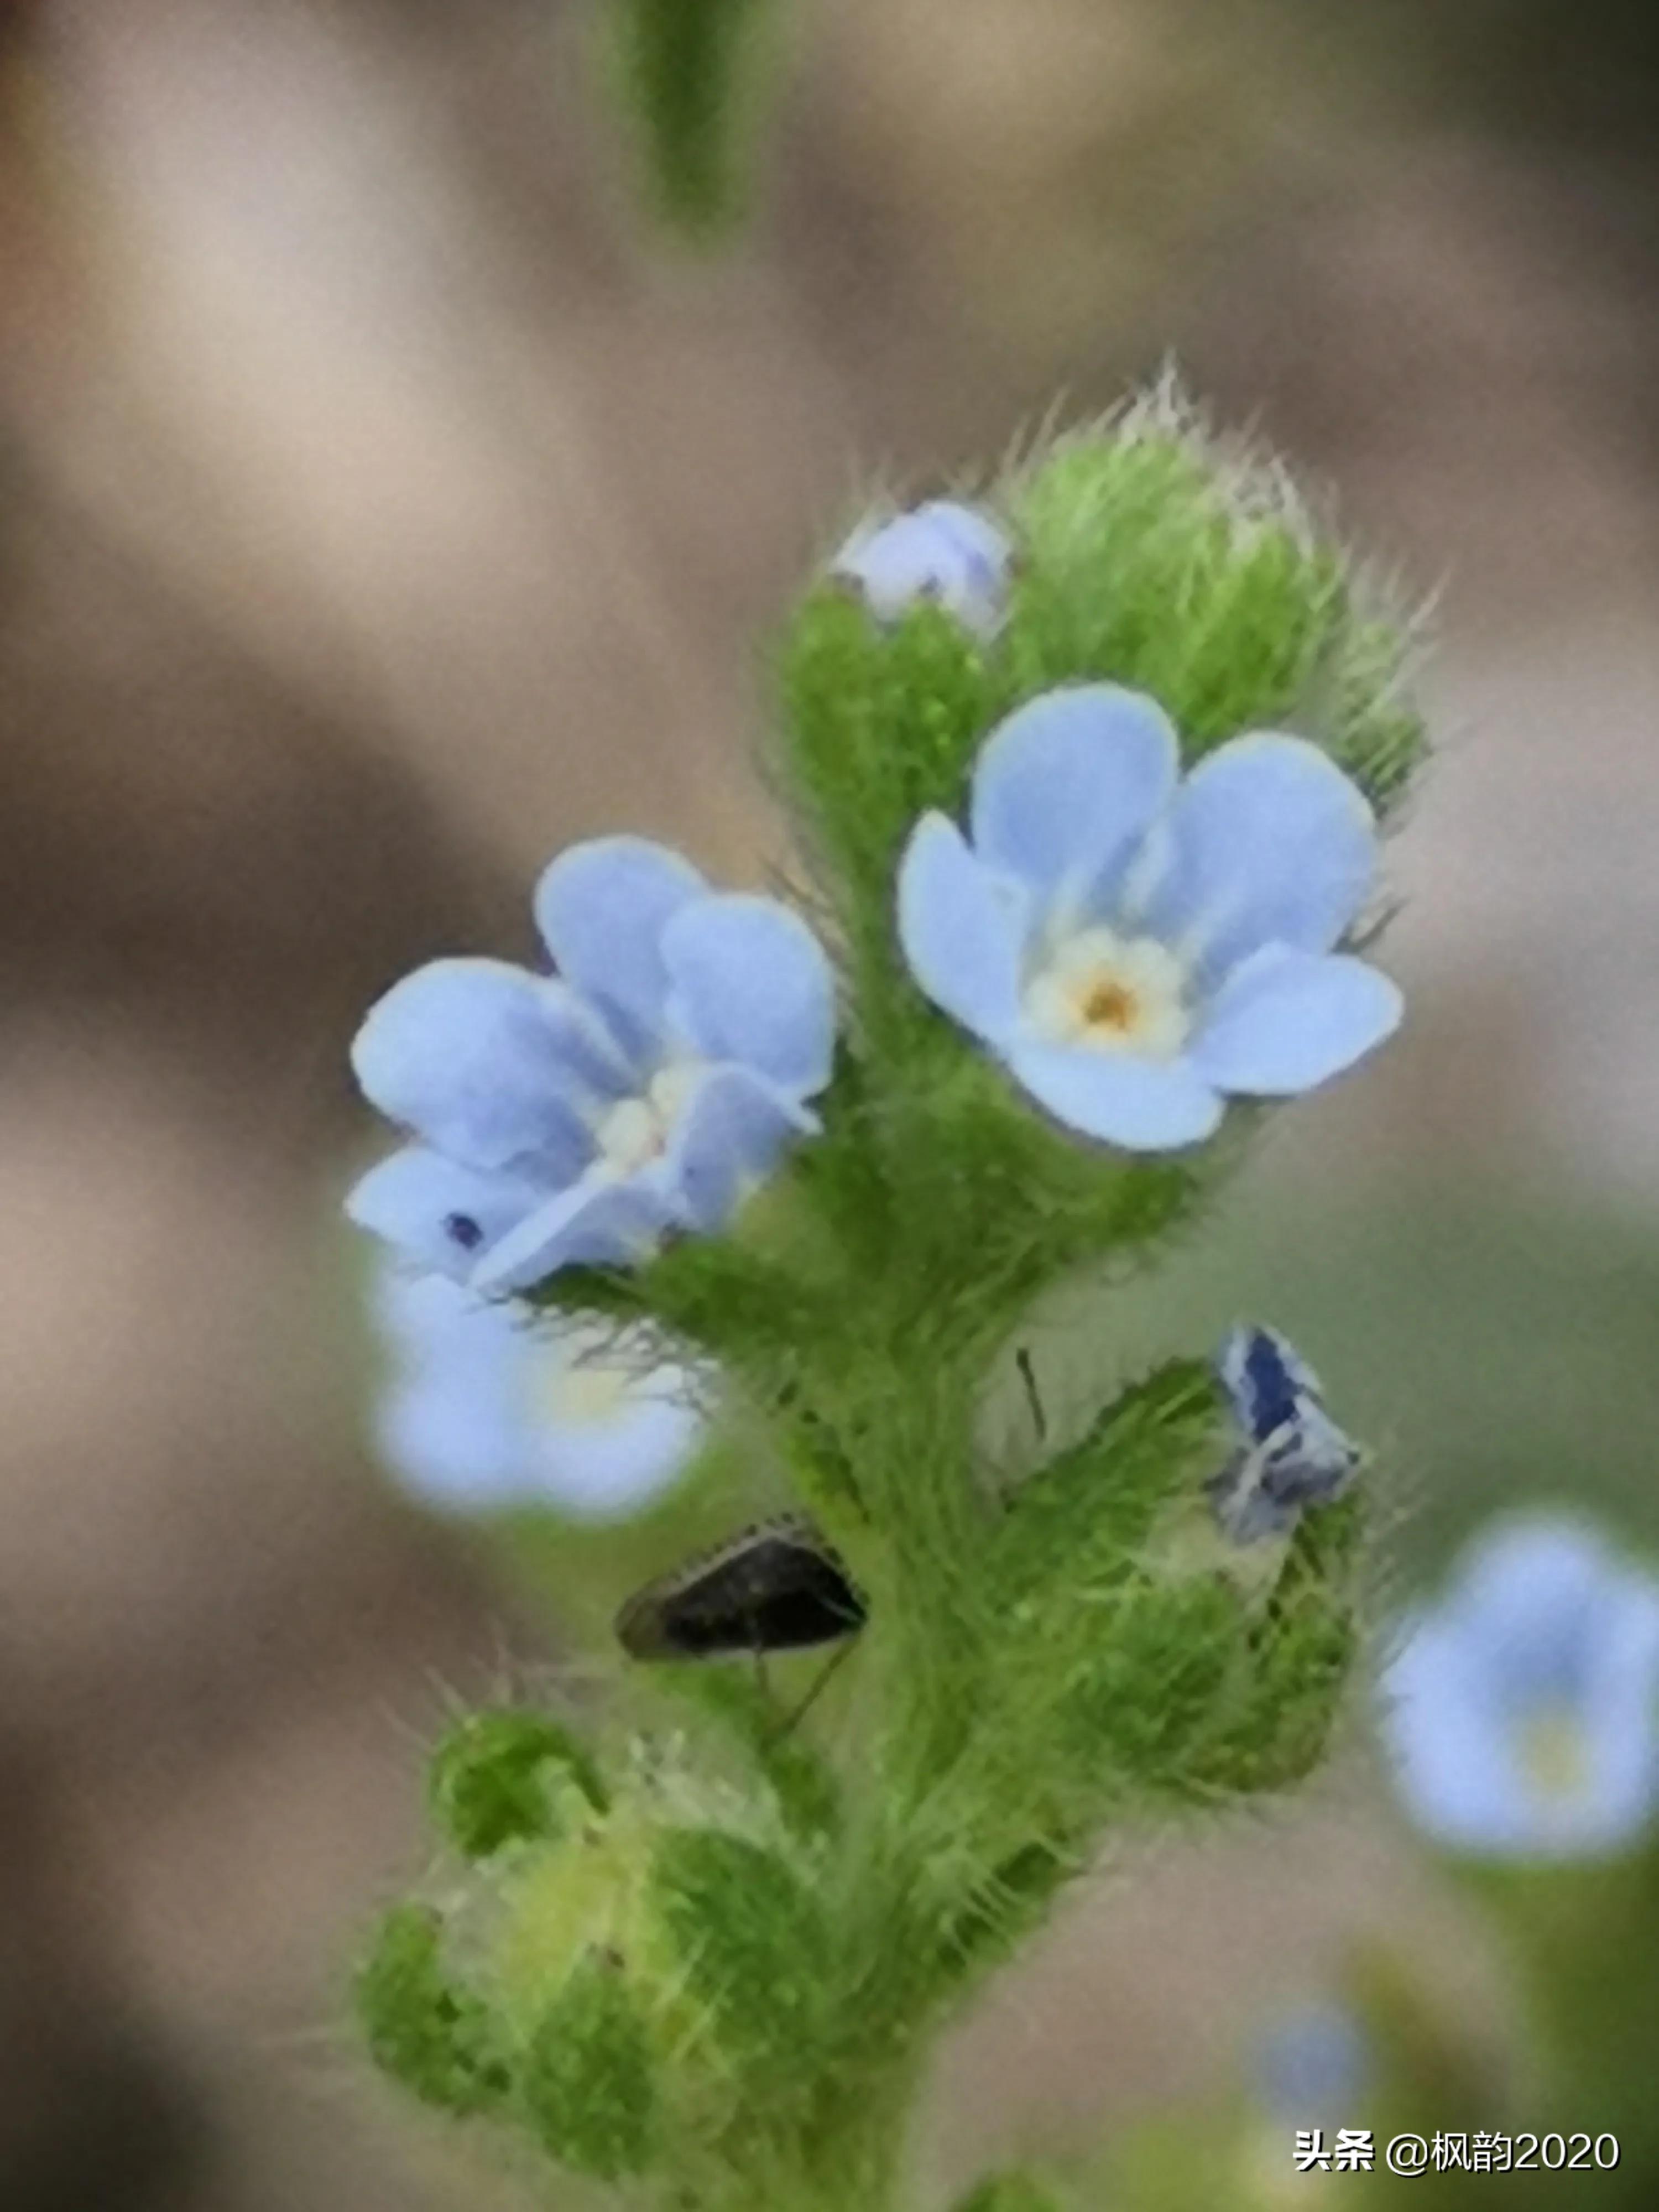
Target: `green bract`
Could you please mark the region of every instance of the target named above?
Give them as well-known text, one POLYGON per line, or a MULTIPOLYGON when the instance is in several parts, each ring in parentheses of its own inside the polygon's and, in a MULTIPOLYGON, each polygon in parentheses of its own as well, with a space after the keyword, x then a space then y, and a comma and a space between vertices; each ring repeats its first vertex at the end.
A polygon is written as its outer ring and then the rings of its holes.
MULTIPOLYGON (((1125 686, 1158 702, 1194 764, 1247 730, 1280 730, 1329 755, 1383 817, 1402 798, 1425 739, 1405 685, 1413 640, 1388 595, 1317 531, 1278 465, 1215 441, 1167 389, 1013 465, 979 505, 1012 552, 974 575, 969 624, 929 589, 928 559, 977 560, 981 544, 933 508, 927 536, 887 542, 878 611, 850 570, 810 590, 778 646, 773 774, 811 878, 809 917, 839 965, 840 1041, 812 1134, 712 1233, 668 1237, 635 1267, 562 1267, 527 1294, 532 1305, 657 1328, 679 1355, 713 1358, 855 1586, 867 1616, 818 1695, 817 1656, 634 1668, 580 1728, 519 1712, 468 1723, 438 1753, 433 1803, 447 1838, 477 1865, 445 1890, 446 1917, 413 1907, 390 1920, 359 1985, 362 2012, 380 2061, 427 2101, 517 2124, 562 2166, 627 2184, 627 2202, 676 2212, 900 2212, 907 2113, 935 2029, 1117 1834, 1294 1784, 1322 1758, 1357 1647, 1365 1489, 1296 1480, 1297 1413, 1317 1410, 1280 1340, 1249 1429, 1199 1347, 1185 1346, 1104 1404, 1034 1407, 1022 1450, 993 1453, 987 1402, 1038 1297, 1074 1270, 1145 1265, 1233 1171, 1267 1104, 1229 1103, 1219 1133, 1176 1152, 1127 1152, 1087 1139, 1043 1111, 919 988, 899 945, 894 884, 907 840, 930 808, 957 819, 987 732, 1035 696, 1084 681, 1125 686), (1271 1513, 1217 1515, 1221 1470, 1235 1501, 1280 1478, 1271 1513)), ((965 2199, 972 2212, 1039 2212, 1050 2185, 1010 2174, 965 2199)))

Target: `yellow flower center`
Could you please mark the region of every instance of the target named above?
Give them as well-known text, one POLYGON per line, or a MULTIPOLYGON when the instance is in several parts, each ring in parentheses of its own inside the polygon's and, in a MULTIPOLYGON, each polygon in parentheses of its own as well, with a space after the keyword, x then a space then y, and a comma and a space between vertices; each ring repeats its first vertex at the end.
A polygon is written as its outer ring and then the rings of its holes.
POLYGON ((1124 1052, 1160 1060, 1174 1057, 1184 1044, 1191 1026, 1185 1000, 1186 973, 1182 961, 1163 944, 1149 938, 1121 938, 1103 926, 1084 930, 1061 942, 1025 988, 1024 1010, 1031 1028, 1048 1042, 1109 1052, 1124 1052))
POLYGON ((534 1408, 548 1426, 556 1429, 608 1427, 617 1422, 625 1411, 631 1378, 628 1368, 618 1363, 595 1358, 584 1358, 566 1353, 550 1358, 533 1384, 534 1408))
POLYGON ((1517 1732, 1517 1753, 1523 1777, 1538 1796, 1557 1806, 1569 1803, 1583 1796, 1589 1782, 1589 1759, 1583 1726, 1574 1710, 1563 1701, 1541 1706, 1522 1723, 1517 1732))
POLYGON ((624 1352, 620 1352, 605 1328, 564 1323, 552 1333, 527 1339, 528 1354, 520 1372, 519 1401, 524 1418, 532 1427, 556 1434, 579 1429, 595 1431, 616 1426, 635 1410, 634 1394, 644 1371, 624 1352))
POLYGON ((1083 1009, 1085 1024, 1091 1030, 1101 1028, 1132 1034, 1141 1024, 1142 1014, 1140 1000, 1129 986, 1115 977, 1103 976, 1094 984, 1083 1009))

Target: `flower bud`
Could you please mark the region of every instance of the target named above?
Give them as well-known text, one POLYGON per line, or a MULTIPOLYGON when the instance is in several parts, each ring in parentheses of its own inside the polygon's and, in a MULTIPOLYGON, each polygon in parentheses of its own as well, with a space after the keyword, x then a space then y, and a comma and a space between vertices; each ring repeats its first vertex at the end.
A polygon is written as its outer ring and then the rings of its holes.
POLYGON ((571 1733, 547 1717, 521 1710, 500 1710, 470 1715, 451 1731, 433 1757, 428 1773, 428 1797, 434 1817, 441 1832, 470 1859, 487 1859, 511 1842, 550 1838, 559 1827, 558 1797, 572 1788, 594 1809, 604 1809, 605 1788, 592 1758, 571 1733))

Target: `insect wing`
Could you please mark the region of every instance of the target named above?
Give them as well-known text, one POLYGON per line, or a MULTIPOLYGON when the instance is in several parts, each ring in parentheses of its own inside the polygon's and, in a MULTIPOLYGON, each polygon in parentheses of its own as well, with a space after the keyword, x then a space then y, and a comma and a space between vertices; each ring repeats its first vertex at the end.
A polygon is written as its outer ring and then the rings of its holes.
POLYGON ((865 1606, 836 1555, 809 1523, 787 1520, 749 1529, 720 1549, 649 1583, 627 1601, 617 1616, 617 1632, 624 1649, 639 1660, 676 1659, 807 1649, 850 1635, 864 1622, 865 1606))

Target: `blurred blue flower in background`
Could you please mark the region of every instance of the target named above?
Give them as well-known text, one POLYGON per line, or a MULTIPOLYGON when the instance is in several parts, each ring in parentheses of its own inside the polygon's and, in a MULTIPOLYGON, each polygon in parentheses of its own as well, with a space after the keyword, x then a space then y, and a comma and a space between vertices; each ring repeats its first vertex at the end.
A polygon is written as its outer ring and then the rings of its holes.
POLYGON ((537 921, 558 973, 549 977, 494 959, 439 959, 400 981, 372 1007, 352 1045, 353 1066, 366 1097, 417 1139, 362 1177, 347 1199, 348 1213, 414 1261, 481 1290, 525 1290, 568 1265, 637 1262, 671 1228, 709 1233, 721 1229, 791 1143, 819 1126, 805 1103, 829 1081, 835 1033, 834 979, 823 950, 799 916, 771 898, 714 892, 681 855, 644 839, 620 836, 574 846, 544 871, 534 896, 537 921))
POLYGON ((532 1320, 439 1275, 413 1277, 388 1266, 374 1286, 374 1315, 394 1367, 377 1410, 377 1440, 388 1467, 417 1499, 444 1512, 482 1514, 511 1506, 543 1505, 587 1522, 623 1518, 649 1504, 681 1474, 696 1452, 706 1430, 688 1373, 672 1364, 647 1368, 628 1359, 602 1328, 551 1316, 532 1320))
POLYGON ((1052 690, 1010 714, 984 742, 971 781, 970 842, 945 814, 931 811, 915 826, 900 866, 900 939, 913 975, 936 1005, 990 1048, 1031 1095, 1071 1129, 1133 1150, 1164 1150, 1200 1141, 1218 1126, 1226 1095, 1286 1096, 1309 1090, 1348 1066, 1392 1033, 1402 1010, 1397 987, 1363 960, 1334 952, 1371 891, 1378 842, 1370 807, 1357 786, 1315 744, 1289 735, 1259 732, 1219 745, 1182 781, 1176 729, 1150 696, 1099 683, 1052 690))
POLYGON ((854 532, 831 562, 831 574, 855 583, 872 613, 881 622, 892 622, 919 600, 933 600, 977 635, 988 638, 1000 625, 1004 611, 1012 552, 1005 535, 981 513, 956 502, 935 500, 888 521, 866 521, 854 532))
POLYGON ((1659 1801, 1659 1583, 1576 1521, 1543 1516, 1500 1525, 1475 1540, 1441 1601, 1415 1615, 1385 1677, 1385 1726, 1401 1791, 1411 1815, 1436 1840, 1472 1854, 1545 1860, 1609 1852, 1636 1840, 1659 1801))
POLYGON ((1367 2038, 1352 2010, 1332 1999, 1311 2000, 1281 2014, 1265 2027, 1254 2051, 1255 2083, 1260 2101, 1269 2112, 1290 2127, 1332 2118, 1364 2090, 1370 2069, 1367 2038))

